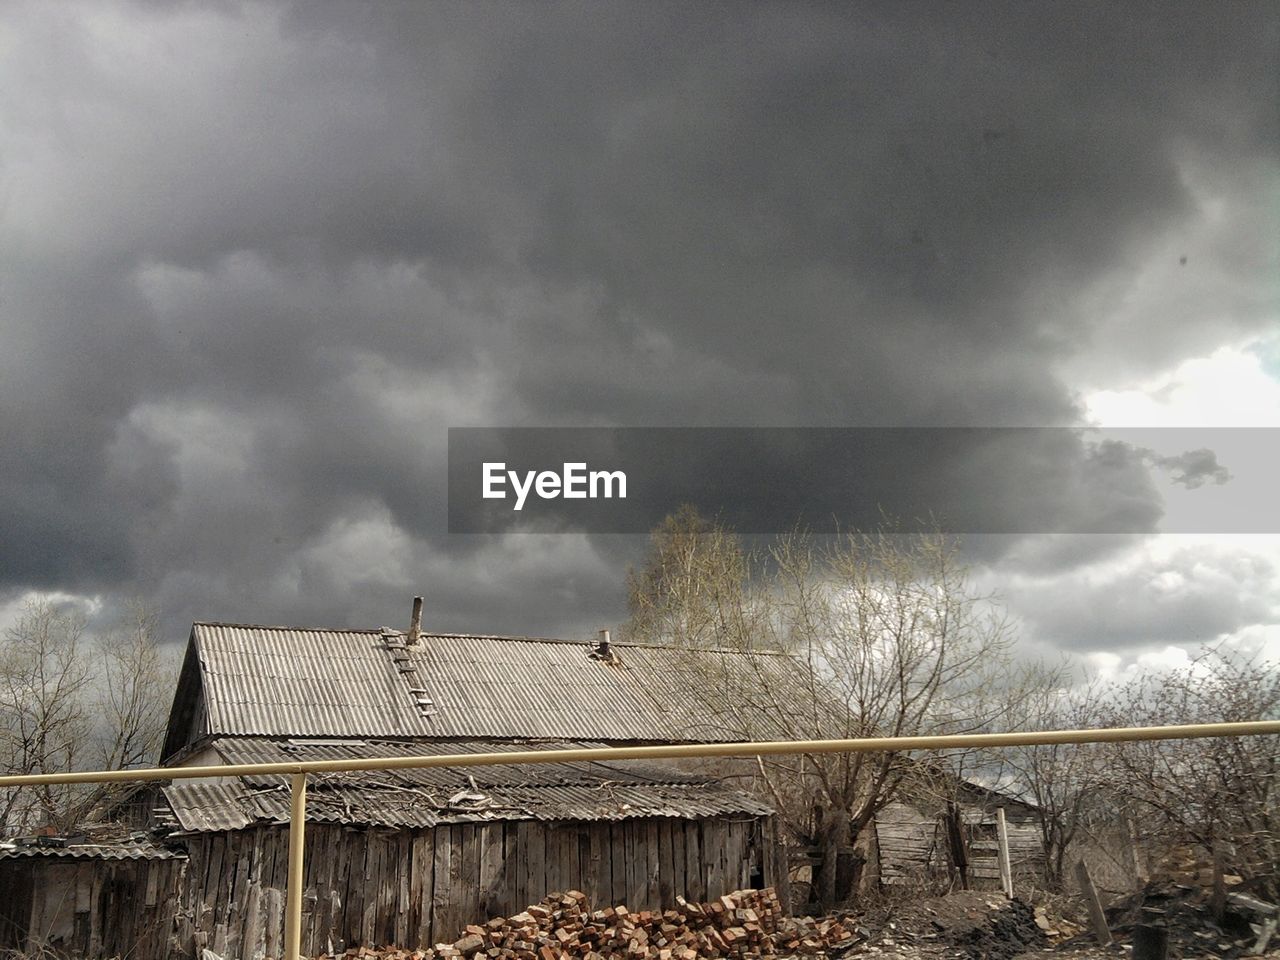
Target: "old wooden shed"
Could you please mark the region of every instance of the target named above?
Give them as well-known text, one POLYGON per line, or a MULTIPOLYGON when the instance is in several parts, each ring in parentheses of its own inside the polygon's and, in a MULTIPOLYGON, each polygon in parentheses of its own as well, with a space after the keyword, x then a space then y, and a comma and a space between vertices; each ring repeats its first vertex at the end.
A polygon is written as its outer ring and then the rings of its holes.
POLYGON ((1000 884, 996 810, 1004 810, 1012 873, 1017 885, 1042 882, 1045 866, 1045 854, 1035 807, 1011 796, 970 781, 952 781, 950 802, 944 802, 935 796, 926 798, 905 795, 886 806, 876 817, 871 835, 873 860, 880 883, 888 885, 919 884, 940 878, 964 886, 998 888, 1000 884))
MULTIPOLYGON (((704 900, 741 887, 773 883, 780 873, 770 807, 704 773, 651 763, 612 761, 314 775, 308 789, 303 949, 308 956, 361 944, 415 947, 458 938, 464 924, 519 910, 555 889, 579 888, 596 901, 645 909, 671 905, 678 894, 704 900)), ((327 630, 197 622, 191 631, 163 750, 165 765, 199 765, 267 761, 706 741, 734 738, 707 723, 705 708, 689 693, 699 664, 656 647, 575 643, 548 639, 370 630, 327 630)), ((191 957, 203 949, 245 960, 281 955, 289 798, 286 777, 261 776, 175 781, 152 792, 147 827, 172 856, 135 860, 129 882, 159 903, 154 925, 164 931, 121 951, 122 930, 92 895, 76 899, 68 935, 55 946, 84 956, 191 957)), ((36 893, 31 904, 11 911, 0 946, 31 948, 53 944, 38 920, 52 909, 36 893)), ((56 857, 25 868, 36 890, 53 875, 56 857)), ((736 669, 731 652, 704 651, 719 674, 736 669)), ((0 880, 15 872, 16 859, 0 859, 0 880)), ((105 871, 106 859, 86 859, 98 873, 105 871)), ((741 669, 760 670, 758 656, 741 669)))
POLYGON ((185 865, 185 853, 139 838, 100 843, 80 842, 57 846, 0 844, 0 950, 46 950, 60 955, 165 957, 177 895, 185 865))

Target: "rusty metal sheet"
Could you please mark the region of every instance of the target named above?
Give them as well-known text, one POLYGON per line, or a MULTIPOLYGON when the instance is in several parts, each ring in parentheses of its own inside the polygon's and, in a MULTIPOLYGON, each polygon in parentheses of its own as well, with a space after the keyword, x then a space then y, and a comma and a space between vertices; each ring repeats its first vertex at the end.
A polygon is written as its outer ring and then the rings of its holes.
MULTIPOLYGON (((525 767, 443 768, 313 775, 308 786, 308 820, 398 827, 433 826, 439 823, 521 819, 590 821, 655 816, 695 819, 723 816, 765 816, 771 812, 767 806, 745 794, 709 779, 655 764, 621 761, 608 763, 584 762, 525 767)), ((253 776, 212 782, 185 781, 163 789, 178 824, 186 831, 239 829, 258 822, 285 823, 290 815, 287 777, 253 776)), ((525 744, 398 743, 274 741, 251 738, 227 738, 214 745, 227 762, 330 759, 523 748, 525 744)), ((556 742, 548 747, 595 745, 556 742)))
POLYGON ((0 844, 0 859, 33 858, 123 860, 147 860, 186 859, 186 853, 155 844, 148 840, 122 840, 118 841, 74 844, 63 847, 28 845, 0 844))

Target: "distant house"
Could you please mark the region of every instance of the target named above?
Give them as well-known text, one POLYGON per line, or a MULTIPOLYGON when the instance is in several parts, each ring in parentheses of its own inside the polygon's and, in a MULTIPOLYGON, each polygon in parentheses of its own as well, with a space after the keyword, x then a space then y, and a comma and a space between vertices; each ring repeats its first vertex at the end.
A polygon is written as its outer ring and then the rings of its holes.
MULTIPOLYGON (((309 781, 303 949, 309 956, 367 943, 414 947, 457 938, 465 924, 519 910, 555 889, 580 888, 595 901, 645 909, 672 905, 677 894, 700 900, 777 879, 773 816, 766 803, 707 776, 653 763, 612 761, 315 775, 309 781)), ((192 629, 163 747, 163 764, 176 766, 588 746, 701 742, 718 739, 668 650, 627 644, 601 646, 545 639, 371 630, 328 630, 198 623, 192 629)), ((0 856, 0 882, 23 887, 9 907, 0 906, 0 947, 45 947, 86 956, 193 956, 202 948, 244 960, 281 955, 289 798, 287 778, 264 776, 175 781, 152 794, 149 824, 165 842, 140 851, 127 871, 85 873, 84 864, 103 857, 69 848, 56 856, 0 856), (152 903, 167 936, 140 955, 105 905, 103 890, 116 902, 152 903)), ((697 656, 721 658, 734 655, 707 650, 697 656)))
POLYGON ((997 835, 997 809, 1005 812, 1011 870, 1020 887, 1027 877, 1038 883, 1044 874, 1045 852, 1034 806, 970 781, 955 781, 951 804, 936 798, 901 798, 887 805, 875 818, 871 847, 874 873, 882 885, 921 884, 944 877, 967 886, 999 886, 1000 877, 997 835))

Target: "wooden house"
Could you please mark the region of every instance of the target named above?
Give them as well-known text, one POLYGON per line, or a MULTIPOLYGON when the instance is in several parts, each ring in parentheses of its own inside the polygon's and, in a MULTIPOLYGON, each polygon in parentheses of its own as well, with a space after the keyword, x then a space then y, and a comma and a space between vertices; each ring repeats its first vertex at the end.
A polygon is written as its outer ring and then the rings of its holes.
MULTIPOLYGON (((645 909, 670 906, 677 895, 700 900, 779 878, 769 805, 704 773, 651 763, 611 761, 312 775, 308 787, 303 952, 310 956, 362 944, 416 947, 457 939, 465 924, 519 911, 554 890, 581 889, 594 901, 645 909)), ((169 766, 728 740, 710 725, 691 690, 688 654, 677 663, 662 647, 422 632, 411 631, 306 629, 197 622, 192 628, 162 753, 169 766)), ((251 776, 175 781, 152 792, 148 827, 159 840, 121 869, 101 849, 38 857, 0 852, 0 884, 21 891, 0 914, 0 948, 49 948, 86 957, 192 957, 204 949, 240 960, 281 955, 289 805, 287 777, 251 776), (138 935, 115 920, 114 903, 147 903, 164 937, 138 935)), ((733 654, 704 650, 695 657, 732 658, 733 654)))
MULTIPOLYGON (((785 738, 786 725, 732 729, 722 700, 738 705, 764 686, 811 713, 812 686, 792 657, 764 652, 740 653, 520 637, 422 632, 416 610, 411 630, 310 629, 211 623, 193 624, 169 720, 161 763, 176 766, 451 754, 544 748, 736 741, 751 733, 785 738)), ((308 957, 361 945, 415 947, 456 940, 466 924, 519 911, 554 890, 581 889, 596 904, 625 904, 633 910, 669 907, 678 895, 701 901, 747 886, 786 885, 790 867, 768 802, 728 785, 706 765, 613 761, 320 774, 309 777, 302 947, 308 957)), ((289 810, 288 778, 266 775, 173 781, 134 797, 131 806, 148 814, 129 825, 140 832, 121 844, 73 844, 59 850, 0 849, 0 947, 92 958, 120 956, 149 960, 198 956, 204 948, 234 960, 281 956, 289 810)), ((903 802, 888 808, 878 822, 872 879, 893 883, 942 863, 938 813, 903 802)), ((962 805, 981 827, 984 806, 962 805)))

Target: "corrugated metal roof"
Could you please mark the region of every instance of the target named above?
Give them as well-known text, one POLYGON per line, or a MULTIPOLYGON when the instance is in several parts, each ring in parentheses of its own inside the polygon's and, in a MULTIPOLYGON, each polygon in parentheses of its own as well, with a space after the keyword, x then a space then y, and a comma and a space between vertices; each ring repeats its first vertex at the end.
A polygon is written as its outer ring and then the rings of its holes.
POLYGON ((797 681, 796 664, 789 657, 769 654, 745 656, 727 651, 686 651, 615 643, 616 663, 591 658, 592 645, 534 638, 427 633, 419 644, 405 649, 402 635, 362 630, 325 630, 196 623, 192 632, 205 686, 210 735, 503 739, 588 739, 604 741, 711 742, 745 739, 729 720, 735 706, 766 683, 775 691, 797 681))
MULTIPOLYGON (((484 786, 547 786, 593 782, 621 782, 638 784, 705 783, 708 778, 681 771, 669 765, 637 760, 611 760, 464 768, 436 767, 321 775, 312 779, 321 784, 354 781, 367 785, 385 783, 457 790, 472 781, 484 786)), ((493 743, 376 741, 312 742, 303 739, 273 740, 257 738, 222 738, 214 747, 226 763, 259 763, 408 756, 438 756, 455 754, 502 753, 533 749, 559 749, 608 746, 598 742, 493 743)), ((288 784, 288 776, 254 775, 242 779, 256 786, 288 784)))
POLYGON ((195 624, 193 631, 205 686, 205 697, 210 733, 281 735, 293 734, 422 736, 431 733, 407 694, 406 685, 393 664, 379 632, 306 630, 195 624))
MULTIPOLYGON (((768 815, 769 808, 747 795, 714 782, 652 763, 616 761, 482 768, 443 768, 313 775, 308 783, 308 821, 430 827, 440 823, 514 819, 592 820, 655 816, 698 818, 732 815, 768 815)), ((287 777, 254 776, 216 781, 181 781, 162 790, 178 824, 187 831, 239 829, 258 822, 286 823, 290 814, 287 777)), ((215 747, 228 762, 329 759, 519 749, 527 745, 398 743, 294 744, 277 741, 223 739, 215 747)), ((557 743, 546 748, 598 745, 557 743)))
POLYGON ((161 793, 167 802, 178 825, 185 831, 199 832, 244 828, 258 820, 271 818, 272 811, 271 805, 258 806, 239 780, 223 781, 178 781, 162 789, 161 793))
MULTIPOLYGON (((432 827, 439 824, 524 819, 551 821, 618 820, 650 816, 697 819, 725 816, 763 816, 771 812, 762 805, 715 786, 696 784, 642 787, 626 785, 519 788, 485 791, 485 799, 470 808, 449 809, 446 796, 407 789, 402 793, 353 787, 323 788, 308 791, 307 821, 391 827, 432 827)), ((205 791, 198 799, 178 785, 163 790, 181 829, 196 832, 244 828, 256 823, 287 823, 289 819, 289 794, 284 788, 273 788, 257 795, 247 804, 243 792, 227 791, 215 801, 216 791, 205 791)))
POLYGON ((147 840, 130 840, 126 841, 74 844, 63 847, 0 844, 0 859, 37 857, 54 858, 124 860, 185 859, 186 853, 157 845, 147 840))

